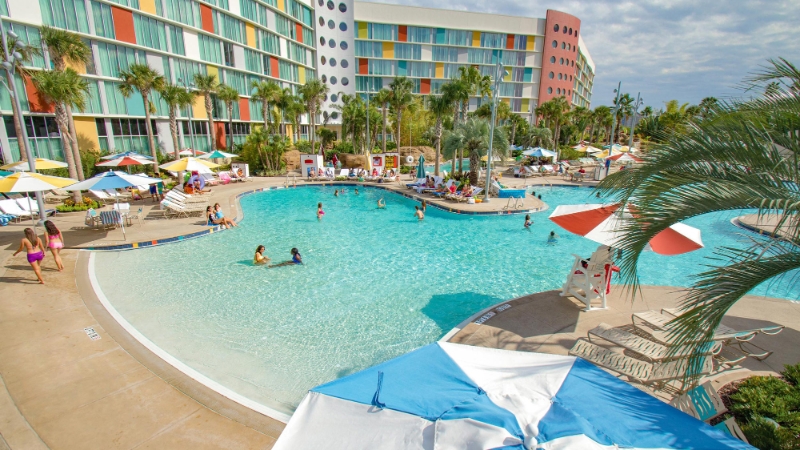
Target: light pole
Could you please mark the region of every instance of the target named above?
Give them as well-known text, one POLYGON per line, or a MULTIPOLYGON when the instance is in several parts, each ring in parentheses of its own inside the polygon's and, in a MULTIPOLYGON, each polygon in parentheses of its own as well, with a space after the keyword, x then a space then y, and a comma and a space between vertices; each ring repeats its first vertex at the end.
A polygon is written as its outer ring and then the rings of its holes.
POLYGON ((621 80, 618 85, 618 88, 613 91, 617 94, 616 96, 614 108, 612 110, 612 127, 611 134, 609 138, 609 157, 613 149, 615 128, 616 124, 616 115, 619 108, 619 100, 621 93, 621 80))
POLYGON ((640 91, 637 95, 637 99, 633 106, 633 110, 632 119, 629 136, 629 153, 633 146, 633 139, 638 113, 638 108, 643 104, 643 100, 640 96, 640 91))
POLYGON ((508 73, 504 69, 502 63, 499 58, 495 69, 495 78, 493 87, 492 108, 489 142, 487 154, 487 164, 485 186, 485 191, 484 202, 490 202, 491 170, 492 160, 493 140, 495 127, 497 103, 499 92, 499 86, 502 78, 508 73))
MULTIPOLYGON (((14 61, 23 59, 21 55, 15 48, 13 52, 9 51, 4 21, 0 17, 0 34, 2 41, 4 55, 4 60, 0 63, 10 76, 8 78, 10 86, 7 86, 10 95, 14 100, 19 114, 16 118, 20 127, 22 134, 18 139, 23 139, 30 172, 36 172, 35 159, 28 139, 27 130, 22 118, 23 110, 17 93, 14 72, 14 61)), ((39 210, 40 222, 42 222, 42 215, 46 210, 44 204, 43 197, 40 192, 35 192, 36 199, 39 210)), ((18 36, 9 30, 8 35, 16 39, 18 36)), ((21 41, 17 40, 15 46, 24 45, 21 41)), ((69 149, 64 150, 69 152, 69 149)))
MULTIPOLYGON (((191 146, 194 158, 196 156, 195 139, 194 137, 192 119, 192 106, 187 106, 187 116, 189 124, 190 136, 191 146)), ((176 79, 183 84, 186 90, 189 90, 188 84, 181 76, 176 79)))

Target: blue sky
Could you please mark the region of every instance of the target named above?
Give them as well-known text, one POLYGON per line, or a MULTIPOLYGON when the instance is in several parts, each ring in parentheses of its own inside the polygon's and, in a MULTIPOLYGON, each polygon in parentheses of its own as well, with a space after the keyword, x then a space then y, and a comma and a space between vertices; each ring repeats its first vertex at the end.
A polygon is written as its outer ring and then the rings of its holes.
POLYGON ((582 20, 582 36, 597 67, 597 73, 593 90, 592 107, 611 103, 618 82, 622 80, 622 91, 631 93, 635 97, 640 90, 646 104, 658 110, 670 99, 697 104, 703 97, 712 96, 722 99, 744 95, 739 85, 743 79, 767 63, 768 58, 783 57, 800 66, 800 1, 778 0, 712 0, 708 1, 688 0, 595 0, 591 1, 573 0, 552 1, 548 0, 440 0, 434 3, 429 0, 385 0, 381 2, 543 18, 547 9, 555 9, 575 15, 582 20))

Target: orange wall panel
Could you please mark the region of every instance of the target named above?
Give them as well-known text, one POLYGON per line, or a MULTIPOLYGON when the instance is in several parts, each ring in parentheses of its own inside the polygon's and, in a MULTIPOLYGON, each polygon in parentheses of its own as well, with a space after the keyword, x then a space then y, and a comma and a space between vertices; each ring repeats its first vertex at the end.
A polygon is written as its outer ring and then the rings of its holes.
POLYGON ((112 16, 114 24, 115 36, 117 40, 130 43, 136 44, 136 40, 133 17, 132 12, 124 9, 113 6, 111 6, 112 16))
POLYGON ((243 121, 250 121, 251 119, 250 117, 249 102, 247 98, 240 98, 239 101, 240 119, 243 121))
POLYGON ((208 5, 200 4, 201 15, 202 29, 207 32, 214 33, 212 9, 208 5))
POLYGON ((216 137, 215 148, 218 149, 226 149, 227 142, 226 138, 225 127, 225 122, 214 122, 214 125, 216 133, 216 137))
POLYGON ((31 112, 44 113, 54 113, 56 109, 54 105, 46 101, 44 97, 38 91, 30 78, 24 76, 26 94, 28 99, 29 109, 31 112))
POLYGON ((423 94, 430 94, 431 80, 429 79, 422 79, 420 83, 420 93, 423 94))
POLYGON ((272 77, 279 78, 279 66, 278 59, 276 58, 270 58, 270 74, 272 77))
POLYGON ((364 75, 368 74, 368 59, 363 59, 363 58, 358 60, 358 64, 359 68, 358 73, 364 75))
POLYGON ((407 40, 407 26, 403 25, 402 25, 400 26, 399 27, 399 38, 398 40, 402 42, 406 42, 407 40))
POLYGON ((506 45, 506 49, 513 49, 514 47, 514 35, 512 34, 508 34, 507 37, 506 45))
POLYGON ((300 42, 303 42, 303 26, 299 23, 295 23, 296 29, 296 40, 300 42))

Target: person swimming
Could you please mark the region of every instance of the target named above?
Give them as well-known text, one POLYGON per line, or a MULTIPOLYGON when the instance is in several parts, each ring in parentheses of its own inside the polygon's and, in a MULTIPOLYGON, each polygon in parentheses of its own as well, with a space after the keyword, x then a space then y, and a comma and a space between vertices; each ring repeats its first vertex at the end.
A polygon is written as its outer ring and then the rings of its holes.
POLYGON ((354 194, 356 195, 360 195, 359 194, 358 188, 355 188, 354 190, 354 194))
POLYGON ((542 196, 540 195, 538 195, 538 199, 541 200, 542 198, 542 196))
POLYGON ((334 191, 334 196, 337 197, 339 196, 339 193, 338 189, 334 191))
POLYGON ((415 216, 419 219, 417 220, 422 221, 424 218, 424 213, 422 209, 417 205, 415 205, 415 216))
POLYGON ((549 244, 553 244, 558 242, 558 235, 554 232, 556 231, 551 231, 548 237, 547 242, 549 244))
POLYGON ((275 265, 270 265, 269 268, 271 268, 292 265, 302 265, 303 263, 301 254, 297 248, 292 248, 291 251, 292 259, 275 265))
POLYGON ((384 200, 382 197, 377 201, 377 205, 378 209, 384 209, 386 205, 384 200))
POLYGON ((530 230, 530 228, 533 223, 533 222, 531 219, 529 214, 526 214, 525 218, 524 227, 529 230, 530 230))
POLYGON ((263 265, 267 264, 270 260, 270 258, 263 255, 265 248, 263 245, 259 245, 256 250, 254 256, 253 265, 263 265))
POLYGON ((325 213, 322 208, 322 204, 320 201, 318 204, 317 217, 320 221, 325 214, 325 213))
POLYGON ((596 198, 601 198, 600 192, 597 192, 596 194, 596 198))

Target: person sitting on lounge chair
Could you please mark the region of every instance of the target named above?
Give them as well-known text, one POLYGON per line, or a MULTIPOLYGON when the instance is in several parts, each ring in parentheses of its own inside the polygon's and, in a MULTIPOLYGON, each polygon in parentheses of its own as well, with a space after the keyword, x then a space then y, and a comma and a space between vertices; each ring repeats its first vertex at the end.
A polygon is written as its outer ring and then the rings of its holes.
POLYGON ((471 185, 467 184, 462 190, 461 192, 461 196, 464 197, 471 197, 473 193, 473 190, 471 185))

